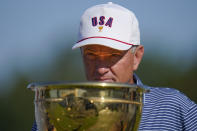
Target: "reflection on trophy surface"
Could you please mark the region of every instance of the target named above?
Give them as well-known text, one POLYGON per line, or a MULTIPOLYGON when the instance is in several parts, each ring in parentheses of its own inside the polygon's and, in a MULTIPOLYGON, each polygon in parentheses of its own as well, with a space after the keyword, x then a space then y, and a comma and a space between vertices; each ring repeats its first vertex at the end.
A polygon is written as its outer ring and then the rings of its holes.
POLYGON ((29 85, 29 88, 35 91, 35 111, 36 123, 38 127, 39 131, 133 131, 137 130, 140 122, 142 107, 142 98, 145 91, 141 88, 136 86, 137 85, 106 83, 92 82, 70 83, 60 83, 34 83, 29 85))

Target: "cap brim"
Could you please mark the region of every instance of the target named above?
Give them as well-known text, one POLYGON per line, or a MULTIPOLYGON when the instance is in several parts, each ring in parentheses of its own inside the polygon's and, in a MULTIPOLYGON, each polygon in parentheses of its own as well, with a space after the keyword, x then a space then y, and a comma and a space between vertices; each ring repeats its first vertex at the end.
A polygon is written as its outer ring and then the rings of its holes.
POLYGON ((76 43, 72 48, 73 49, 74 49, 87 45, 96 45, 94 44, 99 45, 101 45, 109 47, 114 49, 121 50, 127 50, 132 47, 132 44, 126 43, 127 42, 122 42, 118 40, 111 39, 101 38, 88 38, 90 39, 86 39, 76 43))

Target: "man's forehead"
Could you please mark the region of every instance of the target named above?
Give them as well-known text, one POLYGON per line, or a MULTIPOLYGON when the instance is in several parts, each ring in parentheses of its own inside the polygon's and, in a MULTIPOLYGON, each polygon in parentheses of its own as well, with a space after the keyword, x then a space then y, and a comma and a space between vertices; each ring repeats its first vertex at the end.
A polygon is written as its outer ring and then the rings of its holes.
POLYGON ((83 51, 91 51, 98 52, 96 51, 103 52, 118 52, 116 53, 126 52, 124 51, 115 49, 105 46, 99 45, 93 44, 95 45, 87 45, 82 47, 83 51))

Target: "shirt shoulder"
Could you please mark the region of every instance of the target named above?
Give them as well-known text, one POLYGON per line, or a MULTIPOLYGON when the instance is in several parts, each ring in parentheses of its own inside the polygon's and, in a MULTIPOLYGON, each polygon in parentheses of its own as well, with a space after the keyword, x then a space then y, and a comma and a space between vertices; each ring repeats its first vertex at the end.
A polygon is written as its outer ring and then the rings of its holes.
POLYGON ((153 102, 159 102, 161 105, 162 103, 168 105, 166 104, 170 104, 178 108, 186 113, 191 108, 195 105, 197 105, 184 94, 178 90, 173 88, 154 87, 149 87, 147 88, 151 91, 150 92, 145 94, 145 103, 147 99, 148 100, 151 100, 153 102))
POLYGON ((145 88, 151 91, 148 92, 150 93, 145 93, 144 98, 144 108, 142 121, 147 124, 148 124, 145 120, 149 118, 149 125, 151 120, 155 123, 150 125, 152 125, 151 129, 153 127, 155 127, 156 129, 161 128, 161 124, 168 125, 172 130, 172 128, 175 130, 180 129, 191 130, 196 129, 197 131, 197 105, 184 94, 176 89, 170 88, 152 87, 146 86, 145 88), (191 123, 193 124, 191 126, 190 122, 191 123), (157 126, 153 126, 153 125, 155 125, 157 126))

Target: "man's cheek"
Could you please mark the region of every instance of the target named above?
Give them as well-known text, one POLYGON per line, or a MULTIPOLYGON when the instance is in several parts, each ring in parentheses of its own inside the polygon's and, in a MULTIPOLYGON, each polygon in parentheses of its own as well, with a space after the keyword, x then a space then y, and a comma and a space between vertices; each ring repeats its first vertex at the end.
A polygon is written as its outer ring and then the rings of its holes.
POLYGON ((86 67, 86 71, 89 77, 93 77, 94 72, 94 68, 92 66, 88 65, 86 67))

